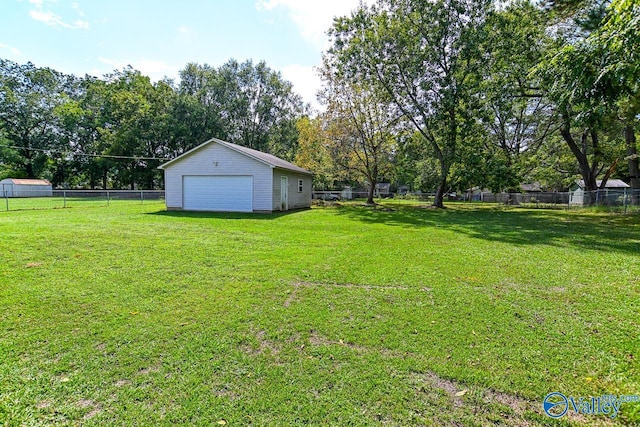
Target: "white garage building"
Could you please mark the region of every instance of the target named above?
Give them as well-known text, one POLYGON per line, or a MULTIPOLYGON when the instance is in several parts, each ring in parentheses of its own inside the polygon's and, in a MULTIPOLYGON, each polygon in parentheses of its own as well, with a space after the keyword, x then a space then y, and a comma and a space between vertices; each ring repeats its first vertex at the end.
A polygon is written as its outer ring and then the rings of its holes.
POLYGON ((52 197, 52 185, 48 180, 36 179, 22 179, 8 178, 0 181, 0 197, 52 197))
POLYGON ((159 167, 165 173, 165 198, 167 209, 176 210, 238 212, 269 212, 311 207, 311 197, 312 173, 278 157, 214 138, 159 167))

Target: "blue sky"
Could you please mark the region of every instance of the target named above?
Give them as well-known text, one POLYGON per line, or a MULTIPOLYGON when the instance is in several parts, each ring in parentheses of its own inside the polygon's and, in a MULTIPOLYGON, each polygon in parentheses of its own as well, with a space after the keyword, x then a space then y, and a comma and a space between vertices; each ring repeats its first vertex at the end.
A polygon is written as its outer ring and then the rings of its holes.
POLYGON ((322 50, 328 46, 325 32, 331 24, 333 16, 346 14, 358 5, 358 0, 150 0, 2 0, 0 7, 0 57, 20 63, 31 62, 40 67, 47 66, 66 73, 100 76, 130 64, 156 81, 164 77, 177 78, 178 72, 189 62, 219 66, 231 58, 241 61, 251 58, 254 62, 265 60, 268 66, 280 72, 308 102, 315 102, 315 92, 321 84, 312 67, 320 64, 322 50))

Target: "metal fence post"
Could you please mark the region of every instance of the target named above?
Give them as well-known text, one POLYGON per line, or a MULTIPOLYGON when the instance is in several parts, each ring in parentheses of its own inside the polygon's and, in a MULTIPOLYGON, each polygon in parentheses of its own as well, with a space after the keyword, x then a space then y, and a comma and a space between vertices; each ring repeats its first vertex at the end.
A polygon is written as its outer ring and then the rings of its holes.
POLYGON ((68 207, 66 205, 66 191, 63 190, 63 208, 64 208, 68 207))
POLYGON ((624 188, 623 202, 624 210, 624 214, 628 213, 627 212, 627 190, 628 189, 624 188))
POLYGON ((4 192, 4 196, 6 204, 6 211, 10 210, 9 209, 9 201, 8 194, 6 190, 2 191, 4 192))
POLYGON ((106 192, 107 198, 107 206, 111 205, 110 204, 110 195, 109 191, 106 192))
POLYGON ((141 190, 140 193, 140 199, 142 205, 143 203, 143 190, 141 190))

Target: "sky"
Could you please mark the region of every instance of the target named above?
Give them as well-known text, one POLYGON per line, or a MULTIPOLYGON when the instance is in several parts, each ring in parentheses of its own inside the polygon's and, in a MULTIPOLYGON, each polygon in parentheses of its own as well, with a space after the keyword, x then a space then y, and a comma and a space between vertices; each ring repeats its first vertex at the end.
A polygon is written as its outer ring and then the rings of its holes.
POLYGON ((322 51, 329 47, 326 31, 331 25, 334 16, 346 15, 358 5, 358 0, 88 0, 0 0, 0 57, 22 64, 30 62, 39 67, 49 67, 61 72, 81 76, 88 74, 98 77, 129 65, 156 81, 166 77, 178 79, 180 70, 191 62, 218 67, 233 58, 241 62, 250 59, 255 63, 264 60, 271 69, 281 72, 283 78, 293 83, 295 91, 317 108, 315 94, 322 84, 313 67, 320 66, 322 51))

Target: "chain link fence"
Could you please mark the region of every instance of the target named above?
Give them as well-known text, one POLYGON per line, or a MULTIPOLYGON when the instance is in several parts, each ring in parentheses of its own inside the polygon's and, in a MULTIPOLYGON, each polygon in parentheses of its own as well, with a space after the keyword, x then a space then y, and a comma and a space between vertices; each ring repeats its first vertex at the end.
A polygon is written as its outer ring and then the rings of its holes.
MULTIPOLYGON (((604 189, 590 192, 579 190, 568 192, 495 193, 487 192, 468 193, 463 195, 458 193, 448 193, 444 200, 486 203, 534 208, 577 209, 600 209, 606 211, 625 213, 640 212, 640 190, 619 190, 604 189)), ((107 207, 113 204, 135 202, 139 203, 164 201, 165 194, 164 190, 50 190, 44 195, 41 190, 20 190, 20 195, 0 188, 0 211, 35 209, 57 209, 88 206, 107 207)), ((314 199, 329 201, 361 199, 368 197, 366 192, 342 191, 313 191, 314 199)), ((408 193, 400 195, 392 193, 377 194, 375 198, 405 198, 426 201, 434 200, 434 193, 408 193)))
POLYGON ((464 200, 474 202, 494 203, 515 206, 545 208, 557 208, 574 209, 597 208, 608 211, 627 213, 634 212, 640 212, 640 190, 621 189, 623 190, 602 189, 589 192, 581 190, 569 192, 542 192, 520 193, 498 193, 482 192, 465 195, 464 200))
MULTIPOLYGON (((493 193, 489 192, 449 193, 445 195, 445 201, 474 202, 534 208, 569 209, 600 209, 604 211, 619 212, 623 213, 640 212, 640 190, 622 189, 602 189, 596 191, 588 192, 581 190, 569 192, 493 193)), ((367 193, 348 190, 336 190, 334 191, 313 191, 313 198, 322 201, 332 201, 362 199, 367 198, 367 193)), ((411 199, 425 201, 432 201, 435 197, 435 193, 409 192, 401 194, 394 193, 376 194, 376 199, 389 198, 411 199)))
POLYGON ((0 211, 43 209, 58 209, 76 207, 107 207, 113 204, 124 203, 135 203, 156 202, 164 200, 164 190, 50 190, 45 194, 40 190, 29 190, 21 189, 19 193, 0 189, 1 200, 0 205, 0 211))

